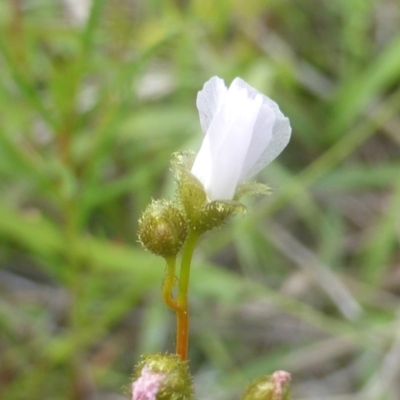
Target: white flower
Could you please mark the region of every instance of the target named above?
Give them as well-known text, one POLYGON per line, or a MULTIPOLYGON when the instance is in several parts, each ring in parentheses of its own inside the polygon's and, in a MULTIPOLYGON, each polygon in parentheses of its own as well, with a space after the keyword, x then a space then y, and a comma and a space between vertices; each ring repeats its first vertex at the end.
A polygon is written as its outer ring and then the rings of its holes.
POLYGON ((202 145, 191 170, 192 174, 203 184, 209 201, 233 199, 237 186, 252 177, 278 156, 288 143, 291 133, 291 128, 288 118, 284 116, 275 102, 263 95, 239 78, 235 79, 228 89, 220 77, 214 77, 205 83, 203 89, 198 93, 197 102, 202 130, 205 135, 202 145))

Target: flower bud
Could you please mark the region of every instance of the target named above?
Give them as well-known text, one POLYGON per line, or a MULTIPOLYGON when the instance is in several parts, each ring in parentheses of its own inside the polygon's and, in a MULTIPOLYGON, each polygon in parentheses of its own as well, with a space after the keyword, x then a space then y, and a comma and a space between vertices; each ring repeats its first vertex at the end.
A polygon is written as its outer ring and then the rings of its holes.
POLYGON ((289 373, 284 371, 277 371, 270 375, 265 375, 258 378, 253 381, 247 388, 242 396, 241 400, 291 400, 290 387, 290 383, 291 377, 289 373))
POLYGON ((136 379, 132 384, 132 400, 194 400, 194 395, 191 377, 189 373, 187 363, 182 361, 176 354, 156 354, 144 356, 135 368, 136 379))
POLYGON ((138 235, 141 243, 146 249, 154 253, 163 257, 175 256, 180 250, 185 240, 187 232, 187 227, 185 219, 180 209, 170 202, 165 200, 153 201, 146 209, 139 220, 139 231, 138 235))
POLYGON ((131 388, 132 400, 156 400, 160 387, 166 376, 165 374, 153 372, 145 365, 142 369, 139 377, 133 382, 131 388))

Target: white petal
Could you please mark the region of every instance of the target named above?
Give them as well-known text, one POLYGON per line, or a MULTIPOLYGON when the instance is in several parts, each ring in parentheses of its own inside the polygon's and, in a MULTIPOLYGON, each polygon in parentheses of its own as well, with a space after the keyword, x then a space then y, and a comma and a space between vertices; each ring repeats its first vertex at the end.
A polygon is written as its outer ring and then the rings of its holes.
POLYGON ((210 200, 228 200, 233 198, 236 187, 240 179, 248 148, 252 138, 253 129, 262 104, 262 99, 260 95, 258 98, 253 99, 249 97, 247 91, 235 85, 231 85, 224 102, 214 117, 210 125, 205 139, 192 169, 192 173, 202 181, 210 200), (205 169, 201 171, 202 165, 204 166, 207 156, 208 154, 211 161, 211 169, 204 173, 205 169))
POLYGON ((204 134, 206 134, 209 127, 214 116, 217 112, 224 100, 228 90, 225 85, 224 81, 220 78, 215 76, 205 83, 202 90, 198 92, 196 104, 199 111, 200 121, 202 129, 204 134))
POLYGON ((201 126, 206 136, 192 168, 192 172, 203 184, 209 200, 228 200, 233 198, 237 185, 243 181, 252 177, 279 155, 290 139, 291 131, 289 120, 284 116, 275 102, 263 95, 239 78, 235 78, 228 90, 221 78, 213 77, 207 82, 199 93, 197 99, 197 106, 199 110, 201 126))
POLYGON ((236 78, 233 83, 247 90, 251 97, 262 96, 263 100, 263 104, 256 122, 253 138, 252 142, 249 147, 248 155, 245 162, 240 182, 250 179, 276 158, 283 150, 289 142, 291 134, 291 126, 288 118, 284 116, 275 102, 266 96, 263 95, 240 78, 236 78))
POLYGON ((243 89, 245 89, 248 94, 248 95, 250 98, 254 98, 259 94, 260 94, 256 89, 251 86, 241 78, 237 77, 232 82, 230 87, 235 87, 243 89))
POLYGON ((244 181, 251 178, 255 175, 276 158, 283 150, 289 142, 291 135, 291 128, 289 119, 282 114, 277 104, 267 97, 263 96, 265 102, 273 111, 275 115, 275 121, 272 127, 272 133, 270 141, 256 162, 242 174, 241 181, 244 181))
POLYGON ((194 163, 191 170, 192 174, 197 177, 197 178, 203 185, 205 188, 205 183, 209 181, 212 174, 212 166, 211 149, 209 137, 208 135, 205 135, 200 149, 196 156, 194 163))
MULTIPOLYGON (((273 126, 275 122, 275 114, 271 108, 267 104, 263 103, 258 114, 253 131, 252 139, 248 149, 245 161, 243 165, 240 182, 245 180, 252 176, 253 168, 259 161, 265 151, 270 144, 272 137, 273 126)), ((262 102, 263 97, 259 94, 258 95, 262 102)))

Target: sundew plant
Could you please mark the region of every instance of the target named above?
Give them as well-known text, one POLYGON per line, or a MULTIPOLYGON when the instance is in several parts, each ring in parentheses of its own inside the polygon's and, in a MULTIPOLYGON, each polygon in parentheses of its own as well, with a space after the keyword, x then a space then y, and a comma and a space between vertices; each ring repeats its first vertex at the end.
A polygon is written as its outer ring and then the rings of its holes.
MULTIPOLYGON (((243 196, 268 193, 268 186, 250 181, 254 176, 276 158, 288 143, 291 135, 291 128, 288 118, 283 115, 276 103, 239 78, 234 79, 228 89, 221 78, 212 77, 197 95, 197 106, 204 138, 198 154, 180 153, 174 155, 172 162, 177 187, 175 199, 171 202, 164 199, 153 201, 144 212, 139 222, 139 239, 145 248, 165 259, 166 267, 162 290, 164 303, 176 313, 176 355, 146 355, 136 369, 137 378, 132 385, 132 400, 153 399, 191 399, 194 395, 187 369, 189 337, 189 291, 190 269, 194 249, 201 235, 222 225, 233 214, 245 212, 246 208, 240 201, 243 196), (177 256, 182 250, 181 262, 177 272, 177 256)), ((244 391, 243 400, 288 400, 290 375, 282 370, 272 374, 258 378, 244 391)))
POLYGON ((114 400, 178 396, 188 398, 228 400, 260 395, 288 396, 289 387, 295 400, 400 400, 400 8, 397 0, 0 0, 0 400, 114 400))

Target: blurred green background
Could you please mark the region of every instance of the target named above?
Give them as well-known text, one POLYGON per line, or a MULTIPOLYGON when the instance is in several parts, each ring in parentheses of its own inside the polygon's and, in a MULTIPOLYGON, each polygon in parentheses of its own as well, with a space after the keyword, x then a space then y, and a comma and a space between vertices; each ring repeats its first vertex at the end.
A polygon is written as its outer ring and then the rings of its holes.
POLYGON ((152 197, 173 196, 173 178, 168 166, 173 151, 199 149, 201 134, 195 103, 196 93, 211 76, 220 75, 228 83, 238 75, 277 102, 292 122, 293 137, 285 152, 258 177, 273 187, 273 194, 250 203, 248 216, 234 218, 224 229, 205 235, 196 253, 191 284, 191 326, 190 363, 199 399, 237 399, 249 379, 281 368, 292 373, 294 400, 398 400, 400 391, 400 90, 400 4, 395 0, 117 0, 1 0, 0 11, 0 399, 30 399, 126 399, 132 370, 142 353, 174 350, 175 319, 160 300, 164 261, 142 250, 136 241, 137 220, 152 197))

